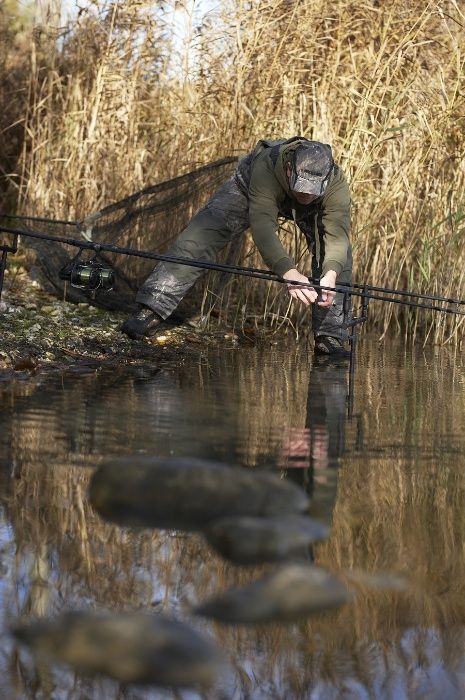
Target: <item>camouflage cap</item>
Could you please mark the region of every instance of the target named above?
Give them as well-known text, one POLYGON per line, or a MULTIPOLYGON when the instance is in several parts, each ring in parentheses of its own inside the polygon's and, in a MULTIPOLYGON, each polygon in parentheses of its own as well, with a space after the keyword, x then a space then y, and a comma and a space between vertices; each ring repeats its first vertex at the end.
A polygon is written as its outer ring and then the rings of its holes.
POLYGON ((289 186, 292 191, 308 194, 313 194, 319 196, 323 194, 326 188, 329 178, 334 166, 334 162, 330 145, 314 141, 310 141, 307 143, 299 146, 294 152, 292 162, 292 169, 289 179, 289 186))

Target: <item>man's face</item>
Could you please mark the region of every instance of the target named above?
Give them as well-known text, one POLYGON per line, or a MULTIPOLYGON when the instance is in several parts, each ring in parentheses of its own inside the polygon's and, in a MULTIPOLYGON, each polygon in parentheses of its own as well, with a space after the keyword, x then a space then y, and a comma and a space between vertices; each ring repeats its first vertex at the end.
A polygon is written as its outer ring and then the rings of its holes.
MULTIPOLYGON (((305 205, 309 204, 317 198, 317 195, 313 194, 298 192, 291 190, 291 196, 300 204, 305 205)), ((286 170, 288 180, 292 171, 291 166, 288 162, 286 170)))
POLYGON ((305 205, 311 204, 310 203, 317 198, 317 195, 298 192, 292 191, 291 189, 291 193, 292 197, 300 204, 305 205))

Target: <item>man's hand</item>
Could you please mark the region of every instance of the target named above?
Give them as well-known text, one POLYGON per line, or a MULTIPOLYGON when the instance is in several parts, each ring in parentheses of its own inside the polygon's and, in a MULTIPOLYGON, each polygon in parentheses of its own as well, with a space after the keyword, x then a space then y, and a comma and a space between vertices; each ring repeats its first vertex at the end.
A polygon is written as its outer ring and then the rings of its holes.
MULTIPOLYGON (((318 302, 318 306, 325 307, 331 306, 334 300, 336 295, 335 291, 324 290, 320 290, 321 294, 321 301, 318 302)), ((320 280, 321 286, 326 287, 334 288, 336 285, 337 274, 334 270, 329 270, 320 280)))
MULTIPOLYGON (((298 299, 307 305, 315 302, 318 297, 317 293, 312 287, 299 287, 298 285, 290 284, 288 288, 289 293, 293 298, 298 299)), ((299 273, 297 269, 291 269, 283 275, 284 279, 296 281, 305 284, 309 284, 309 279, 300 273, 299 273)))

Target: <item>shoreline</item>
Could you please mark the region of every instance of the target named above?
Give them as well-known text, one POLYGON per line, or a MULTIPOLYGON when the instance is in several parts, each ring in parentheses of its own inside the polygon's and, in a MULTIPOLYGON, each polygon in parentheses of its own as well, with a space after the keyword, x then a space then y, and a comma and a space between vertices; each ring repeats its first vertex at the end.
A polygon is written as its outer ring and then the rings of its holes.
MULTIPOLYGON (((171 320, 162 325, 154 337, 146 340, 132 340, 118 330, 128 314, 120 312, 110 312, 88 304, 77 304, 61 300, 47 291, 22 267, 18 267, 11 273, 7 273, 0 303, 0 381, 28 379, 39 372, 59 371, 75 366, 99 368, 145 363, 149 365, 178 365, 210 348, 235 349, 245 345, 249 347, 263 342, 263 338, 240 336, 225 326, 204 330, 195 319, 189 319, 176 323, 171 320)), ((268 344, 277 345, 274 339, 268 339, 268 344)))

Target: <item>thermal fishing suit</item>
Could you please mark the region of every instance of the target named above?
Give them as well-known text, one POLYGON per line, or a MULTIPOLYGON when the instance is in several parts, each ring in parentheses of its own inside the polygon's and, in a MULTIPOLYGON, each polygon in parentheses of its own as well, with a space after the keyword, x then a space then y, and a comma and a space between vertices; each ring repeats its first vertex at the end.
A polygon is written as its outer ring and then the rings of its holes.
MULTIPOLYGON (((352 283, 352 254, 348 236, 350 224, 350 193, 346 179, 340 168, 335 165, 324 193, 308 205, 299 205, 292 196, 285 171, 285 165, 292 153, 305 139, 296 137, 287 141, 260 141, 254 150, 241 160, 233 176, 218 189, 203 208, 198 211, 170 249, 169 255, 211 262, 227 243, 242 235, 250 227, 254 241, 266 265, 279 276, 296 267, 278 238, 278 218, 293 220, 305 236, 312 256, 312 277, 320 278, 329 270, 336 270, 338 283, 352 283)), ((155 267, 138 292, 136 301, 149 308, 163 318, 169 316, 204 270, 180 264, 161 262, 155 267)), ((314 336, 330 336, 345 340, 348 332, 342 327, 343 318, 342 295, 337 293, 334 306, 324 308, 312 304, 314 336)))

